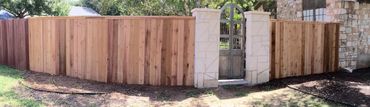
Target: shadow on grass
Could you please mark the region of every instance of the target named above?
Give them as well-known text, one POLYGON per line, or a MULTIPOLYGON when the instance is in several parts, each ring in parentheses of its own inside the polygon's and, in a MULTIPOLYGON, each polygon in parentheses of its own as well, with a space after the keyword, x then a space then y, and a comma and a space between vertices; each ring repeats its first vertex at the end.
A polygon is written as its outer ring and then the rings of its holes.
POLYGON ((4 66, 0 65, 0 81, 4 83, 0 83, 2 88, 0 90, 0 98, 2 101, 0 102, 0 106, 1 104, 4 106, 14 106, 33 107, 37 107, 41 106, 41 103, 36 101, 22 98, 16 93, 15 93, 13 89, 16 85, 17 86, 18 81, 20 81, 22 77, 20 71, 4 66))
MULTIPOLYGON (((13 91, 7 91, 5 92, 0 92, 0 98, 2 97, 4 99, 8 102, 13 102, 16 106, 29 107, 38 107, 42 106, 41 102, 36 101, 28 99, 24 99, 19 97, 18 94, 17 94, 13 91)), ((14 105, 9 105, 12 106, 14 105)))
POLYGON ((0 65, 0 75, 3 76, 12 78, 17 79, 21 78, 22 77, 20 71, 14 69, 3 65, 0 65))

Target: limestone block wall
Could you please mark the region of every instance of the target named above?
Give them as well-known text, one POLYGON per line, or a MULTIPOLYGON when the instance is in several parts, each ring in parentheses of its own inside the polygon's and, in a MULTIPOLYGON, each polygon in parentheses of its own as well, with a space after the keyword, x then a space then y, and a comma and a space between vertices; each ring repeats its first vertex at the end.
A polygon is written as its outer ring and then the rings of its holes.
POLYGON ((219 70, 219 59, 220 27, 220 14, 221 14, 220 10, 202 8, 198 8, 193 10, 192 9, 193 14, 196 18, 196 22, 195 29, 196 27, 195 36, 195 72, 194 83, 195 87, 200 88, 205 88, 218 87, 219 70))
POLYGON ((270 13, 268 12, 256 12, 250 11, 252 12, 245 12, 245 16, 247 20, 246 23, 246 56, 246 79, 249 85, 254 85, 264 83, 269 81, 270 75, 270 54, 271 56, 270 47, 271 40, 270 35, 270 19, 269 17, 270 13))

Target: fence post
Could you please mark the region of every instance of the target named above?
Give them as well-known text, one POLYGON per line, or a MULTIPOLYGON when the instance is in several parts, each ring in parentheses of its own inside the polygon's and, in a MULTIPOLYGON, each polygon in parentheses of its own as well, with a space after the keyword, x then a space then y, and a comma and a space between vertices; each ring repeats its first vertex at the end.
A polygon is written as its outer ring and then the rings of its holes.
POLYGON ((247 20, 246 23, 246 77, 246 81, 247 79, 249 85, 254 85, 264 83, 269 81, 270 75, 270 54, 271 56, 270 47, 271 42, 270 33, 270 16, 269 18, 270 13, 268 12, 264 12, 250 11, 244 13, 247 20))
POLYGON ((202 8, 197 8, 192 10, 193 16, 196 17, 195 28, 195 65, 194 82, 194 86, 198 88, 205 88, 218 87, 219 63, 219 59, 220 25, 220 16, 221 10, 202 8))

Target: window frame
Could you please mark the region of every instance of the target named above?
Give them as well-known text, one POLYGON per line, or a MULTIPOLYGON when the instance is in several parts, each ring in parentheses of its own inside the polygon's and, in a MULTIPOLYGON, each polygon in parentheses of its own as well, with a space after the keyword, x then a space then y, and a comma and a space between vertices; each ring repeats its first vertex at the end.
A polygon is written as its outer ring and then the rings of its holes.
POLYGON ((301 19, 305 21, 324 21, 326 16, 326 0, 302 0, 302 15, 301 19), (318 17, 321 17, 321 20, 318 20, 318 17), (322 12, 321 13, 319 12, 318 11, 318 10, 322 12), (322 9, 324 10, 321 10, 322 9))

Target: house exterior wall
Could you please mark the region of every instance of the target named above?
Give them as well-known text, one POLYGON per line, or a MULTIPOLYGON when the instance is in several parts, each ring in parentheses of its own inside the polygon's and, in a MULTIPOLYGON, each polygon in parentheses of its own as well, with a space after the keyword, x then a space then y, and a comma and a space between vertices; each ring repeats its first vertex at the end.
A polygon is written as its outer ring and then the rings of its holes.
MULTIPOLYGON (((326 13, 326 22, 337 22, 341 23, 340 34, 339 63, 340 67, 354 69, 370 67, 370 16, 370 4, 364 3, 360 3, 354 0, 327 0, 326 13)), ((302 12, 302 0, 277 0, 278 19, 289 20, 302 20, 301 16, 302 12)))
MULTIPOLYGON (((277 17, 278 19, 291 20, 302 20, 302 16, 303 6, 302 7, 303 0, 277 0, 277 17)), ((326 20, 329 21, 336 21, 335 17, 337 12, 340 12, 341 0, 328 0, 326 1, 327 15, 326 20)))
POLYGON ((302 0, 277 0, 277 17, 278 19, 295 20, 301 20, 302 12, 303 11, 302 4, 302 0))
POLYGON ((340 47, 340 58, 341 60, 340 65, 347 67, 356 68, 361 68, 370 67, 369 60, 370 62, 370 16, 369 18, 370 12, 370 4, 365 3, 351 2, 346 2, 342 13, 338 15, 338 20, 342 21, 341 22, 340 35, 340 47))

